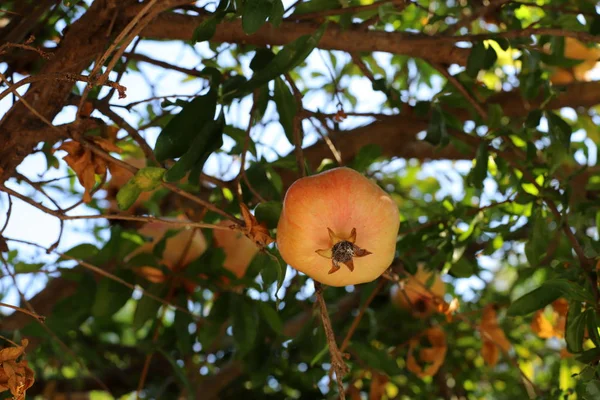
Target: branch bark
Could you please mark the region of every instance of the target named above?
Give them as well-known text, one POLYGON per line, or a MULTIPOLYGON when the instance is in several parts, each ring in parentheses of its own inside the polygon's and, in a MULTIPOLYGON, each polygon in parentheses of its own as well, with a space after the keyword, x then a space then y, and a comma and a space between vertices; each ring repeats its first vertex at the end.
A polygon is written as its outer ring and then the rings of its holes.
MULTIPOLYGON (((342 164, 350 162, 358 153, 361 148, 368 144, 375 144, 380 146, 385 157, 413 158, 424 160, 435 160, 439 159, 456 160, 463 160, 472 159, 474 155, 473 149, 480 143, 478 137, 469 135, 461 135, 461 141, 466 140, 472 142, 468 149, 459 149, 451 144, 443 148, 438 148, 424 141, 417 139, 416 135, 427 129, 428 123, 426 119, 414 117, 408 109, 404 114, 391 116, 380 116, 372 123, 350 130, 340 132, 330 137, 341 154, 342 164)), ((577 82, 565 87, 563 92, 556 98, 547 104, 546 108, 551 110, 568 107, 576 109, 587 108, 600 104, 600 82, 577 82)), ((501 106, 506 116, 513 118, 526 117, 530 110, 538 108, 543 101, 542 97, 529 101, 522 98, 519 90, 504 92, 491 97, 482 105, 485 110, 488 104, 497 104, 501 106)), ((330 158, 329 148, 324 141, 320 141, 315 144, 304 149, 304 155, 311 168, 317 168, 323 158, 330 158)), ((452 114, 464 121, 471 118, 468 109, 452 109, 452 114)), ((282 177, 286 183, 295 178, 288 172, 281 170, 282 177)))
MULTIPOLYGON (((318 46, 323 49, 353 52, 372 52, 376 51, 407 55, 443 64, 454 64, 465 65, 470 50, 457 47, 452 42, 440 47, 438 40, 427 35, 399 32, 370 31, 355 25, 343 30, 333 25, 328 26, 318 46)), ((267 23, 253 35, 248 35, 243 31, 240 19, 229 21, 223 21, 217 25, 217 30, 210 41, 245 44, 250 44, 259 46, 287 44, 301 36, 311 34, 320 26, 312 22, 302 21, 297 22, 285 21, 277 28, 267 23)), ((141 36, 152 39, 169 40, 191 40, 194 31, 202 21, 206 20, 210 16, 196 16, 168 13, 163 13, 141 32, 141 36)), ((135 14, 138 7, 133 7, 127 10, 127 14, 135 14)))
MULTIPOLYGON (((108 28, 112 18, 119 10, 119 8, 128 5, 131 1, 116 2, 107 0, 98 0, 93 2, 85 14, 71 25, 53 58, 47 62, 41 70, 41 74, 70 73, 78 74, 87 68, 97 55, 101 53, 106 45, 108 28)), ((8 113, 0 126, 0 184, 13 175, 15 169, 21 162, 38 144, 53 139, 41 134, 23 134, 23 130, 40 128, 43 124, 38 118, 32 115, 22 102, 18 102, 8 113)), ((65 81, 45 81, 33 83, 23 98, 44 117, 51 121, 62 109, 67 100, 73 86, 73 82, 65 81)), ((123 26, 127 21, 121 17, 114 25, 118 29, 123 26)))

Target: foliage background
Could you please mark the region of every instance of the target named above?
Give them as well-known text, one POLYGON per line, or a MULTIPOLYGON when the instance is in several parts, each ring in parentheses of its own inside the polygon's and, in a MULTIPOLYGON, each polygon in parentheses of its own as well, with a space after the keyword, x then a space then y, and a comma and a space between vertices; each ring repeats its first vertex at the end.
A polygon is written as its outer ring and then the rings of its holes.
MULTIPOLYGON (((19 1, 3 1, 0 13, 2 80, 0 135, 0 192, 6 223, 0 232, 3 270, 1 335, 17 343, 28 338, 26 358, 37 380, 27 393, 42 398, 229 398, 472 398, 596 398, 600 395, 597 262, 598 256, 598 161, 600 87, 594 80, 600 24, 597 6, 591 1, 320 1, 281 2, 277 0, 220 1, 19 1), (181 273, 200 285, 190 297, 171 280, 155 285, 133 273, 134 264, 123 260, 145 240, 137 231, 144 219, 180 215, 208 225, 227 217, 244 228, 239 202, 246 204, 273 232, 285 190, 300 175, 299 164, 311 174, 344 164, 377 181, 395 199, 402 217, 396 260, 385 277, 364 285, 323 290, 338 345, 347 342, 343 394, 327 375, 332 365, 313 281, 282 264, 273 245, 255 257, 237 293, 218 286, 224 254, 213 246, 181 273), (163 185, 141 206, 124 214, 114 207, 115 190, 104 190, 112 174, 89 176, 89 164, 69 171, 60 146, 69 141, 91 153, 100 173, 107 162, 145 156, 149 167, 167 167, 166 179, 191 170, 196 179, 179 185, 161 183, 164 170, 146 169, 146 186, 163 185), (391 286, 410 287, 419 263, 442 274, 446 287, 445 301, 429 294, 443 308, 458 298, 459 310, 419 318, 391 304, 391 286), (423 334, 433 326, 445 336, 431 364, 442 363, 430 376, 420 377, 408 363, 413 348, 430 345, 423 334), (181 150, 161 148, 159 137, 178 136, 181 150), (209 132, 201 129, 222 111, 225 124, 209 132), (92 201, 82 204, 84 168, 92 201), (137 222, 107 216, 116 214, 142 217, 137 222), (118 144, 118 153, 97 138, 118 144), (202 104, 186 102, 206 95, 202 104), (38 321, 23 310, 46 317, 38 321)), ((139 261, 162 268, 160 250, 139 261)), ((124 202, 137 190, 132 183, 120 195, 124 202)), ((212 229, 202 229, 210 244, 212 229)))

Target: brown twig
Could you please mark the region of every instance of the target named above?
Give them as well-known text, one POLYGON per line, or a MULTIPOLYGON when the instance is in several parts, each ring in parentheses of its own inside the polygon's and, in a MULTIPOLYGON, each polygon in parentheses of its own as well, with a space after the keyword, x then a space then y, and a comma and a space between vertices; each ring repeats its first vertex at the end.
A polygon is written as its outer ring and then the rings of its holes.
POLYGON ((319 308, 323 326, 327 339, 331 361, 331 369, 335 372, 339 395, 341 400, 345 400, 345 392, 343 384, 343 378, 349 371, 342 354, 336 343, 335 334, 332 327, 327 308, 323 295, 323 286, 318 282, 314 282, 317 302, 319 308))
MULTIPOLYGON (((40 81, 49 80, 73 82, 85 82, 92 86, 95 83, 90 75, 84 75, 72 73, 46 73, 27 77, 9 86, 10 87, 0 94, 0 100, 2 99, 11 93, 15 93, 18 88, 25 85, 40 81)), ((99 85, 108 86, 117 90, 120 98, 126 97, 125 93, 127 88, 113 81, 107 80, 99 85)))
POLYGON ((439 71, 467 100, 473 107, 479 116, 485 121, 487 121, 488 117, 487 111, 483 108, 481 104, 474 96, 458 79, 448 72, 446 68, 441 65, 437 63, 431 63, 433 67, 439 71))
POLYGON ((42 322, 45 320, 45 317, 36 313, 20 307, 12 305, 6 303, 0 302, 0 307, 4 307, 12 309, 18 312, 20 312, 30 316, 35 319, 42 322))
POLYGON ((58 255, 63 258, 77 262, 82 266, 100 275, 123 285, 133 290, 137 289, 141 291, 143 295, 148 297, 164 305, 172 307, 191 316, 197 320, 202 318, 201 316, 197 315, 182 307, 168 302, 161 298, 149 292, 142 288, 128 282, 103 269, 93 265, 85 261, 68 255, 55 250, 51 251, 43 246, 26 240, 10 238, 4 238, 8 241, 30 245, 58 255))
POLYGON ((59 210, 53 210, 37 202, 33 199, 3 185, 0 185, 0 190, 21 200, 46 213, 64 221, 69 220, 86 220, 97 219, 118 220, 131 221, 146 222, 150 223, 155 222, 163 224, 182 227, 199 228, 204 228, 220 230, 230 230, 230 228, 226 226, 186 221, 181 221, 145 216, 126 215, 116 214, 82 215, 77 215, 73 216, 65 215, 59 210))

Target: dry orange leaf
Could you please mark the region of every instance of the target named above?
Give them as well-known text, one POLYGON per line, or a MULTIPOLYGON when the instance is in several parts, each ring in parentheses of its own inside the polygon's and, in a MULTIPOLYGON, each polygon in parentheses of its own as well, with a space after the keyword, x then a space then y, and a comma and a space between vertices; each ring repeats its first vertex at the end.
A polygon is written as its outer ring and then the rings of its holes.
POLYGON ((241 213, 242 211, 242 216, 245 222, 245 226, 243 229, 243 233, 260 247, 262 248, 266 246, 275 241, 270 235, 265 223, 259 223, 255 217, 250 212, 248 208, 244 203, 240 203, 241 213))
MULTIPOLYGON (((91 202, 91 192, 95 185, 95 174, 103 176, 107 173, 107 161, 95 155, 90 150, 85 148, 77 141, 66 141, 56 150, 65 150, 68 154, 63 159, 76 173, 80 184, 85 188, 83 199, 86 203, 91 202)), ((97 137, 90 139, 99 147, 106 151, 121 153, 122 150, 109 140, 97 137)))
POLYGON ((27 361, 22 359, 17 362, 17 359, 22 356, 28 343, 27 339, 23 339, 20 346, 10 347, 0 350, 0 392, 9 390, 13 396, 13 400, 24 400, 26 392, 34 383, 34 373, 32 369, 28 367, 27 361))
POLYGON ((433 327, 426 330, 423 335, 427 338, 431 345, 431 347, 421 348, 418 357, 421 362, 430 364, 424 368, 417 361, 414 355, 415 351, 415 347, 419 345, 419 338, 414 338, 410 340, 409 345, 407 363, 407 368, 416 375, 422 378, 435 375, 444 362, 447 350, 446 337, 445 332, 439 327, 433 327))
POLYGON ((390 379, 385 375, 373 371, 372 376, 369 395, 369 400, 381 400, 385 394, 385 390, 386 386, 390 379))
POLYGON ((552 324, 544 314, 544 310, 538 310, 534 315, 531 325, 533 332, 537 334, 541 338, 547 339, 556 336, 555 333, 554 328, 552 324))
POLYGON ((540 338, 545 339, 554 337, 563 338, 565 333, 566 319, 566 315, 568 311, 568 301, 562 298, 553 301, 552 305, 553 313, 551 319, 546 318, 544 314, 544 310, 538 310, 534 315, 531 325, 533 332, 537 334, 540 338))
POLYGON ((498 352, 498 347, 506 352, 511 348, 511 344, 506 337, 504 332, 499 325, 497 319, 496 307, 492 303, 484 308, 481 321, 479 328, 482 339, 482 356, 487 365, 494 366, 497 362, 499 353, 498 352))
POLYGON ((436 305, 438 312, 442 313, 445 315, 448 322, 452 322, 452 316, 456 310, 457 311, 459 306, 459 302, 457 298, 453 298, 451 302, 449 303, 435 297, 434 296, 433 300, 436 305))

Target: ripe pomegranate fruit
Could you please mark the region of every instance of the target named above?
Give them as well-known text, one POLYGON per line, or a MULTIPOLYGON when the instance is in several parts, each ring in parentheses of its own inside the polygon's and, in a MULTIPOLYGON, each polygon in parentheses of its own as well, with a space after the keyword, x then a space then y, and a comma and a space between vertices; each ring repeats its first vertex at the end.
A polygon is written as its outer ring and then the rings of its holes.
POLYGON ((277 229, 277 243, 282 257, 288 264, 319 282, 332 286, 345 286, 373 281, 383 273, 393 261, 399 224, 399 214, 397 206, 389 195, 378 186, 358 172, 348 168, 336 168, 316 175, 300 179, 293 183, 286 193, 280 218, 277 229))
MULTIPOLYGON (((185 228, 170 224, 158 222, 152 222, 144 225, 138 232, 144 236, 151 237, 152 241, 144 244, 128 255, 126 261, 141 253, 151 253, 156 245, 165 235, 170 230, 175 230, 180 229, 178 233, 166 239, 166 243, 161 262, 172 271, 183 269, 191 262, 202 255, 207 247, 206 241, 203 235, 199 229, 185 228)), ((161 270, 153 267, 139 267, 136 272, 150 281, 157 283, 165 281, 165 277, 161 270)), ((186 219, 178 219, 184 221, 186 219)))
POLYGON ((427 290, 427 283, 434 272, 425 270, 424 265, 420 264, 414 276, 406 281, 403 286, 404 290, 400 289, 399 285, 394 285, 391 290, 392 303, 400 308, 409 310, 415 317, 424 318, 436 311, 434 296, 443 297, 445 293, 445 285, 439 274, 435 273, 434 281, 431 286, 427 290))

